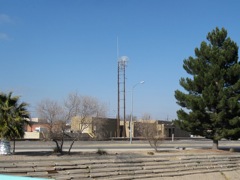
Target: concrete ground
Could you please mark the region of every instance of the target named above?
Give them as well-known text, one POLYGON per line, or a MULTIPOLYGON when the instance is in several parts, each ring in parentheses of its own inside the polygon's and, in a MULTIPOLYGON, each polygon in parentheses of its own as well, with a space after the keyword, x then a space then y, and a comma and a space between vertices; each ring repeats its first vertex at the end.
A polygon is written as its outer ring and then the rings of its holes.
MULTIPOLYGON (((240 170, 238 170, 236 171, 217 172, 211 173, 199 174, 187 175, 183 176, 169 177, 164 177, 160 179, 163 180, 239 180, 240 178, 240 170)), ((147 179, 150 180, 154 180, 152 179, 147 179)), ((155 180, 157 180, 156 178, 155 180)))
MULTIPOLYGON (((196 149, 184 150, 178 150, 174 149, 174 150, 163 151, 159 153, 155 153, 154 151, 150 151, 149 150, 145 151, 142 150, 138 152, 128 151, 130 152, 124 151, 125 152, 115 150, 106 152, 111 156, 124 154, 122 155, 140 154, 144 156, 148 156, 152 158, 156 156, 156 158, 161 157, 165 158, 168 157, 172 158, 172 159, 184 157, 191 156, 191 157, 196 156, 196 162, 201 155, 208 156, 213 156, 215 155, 223 157, 235 157, 240 159, 240 154, 237 152, 232 152, 219 150, 215 151, 211 150, 196 149), (150 153, 152 152, 154 155, 150 156, 150 153)), ((91 152, 87 153, 86 152, 78 154, 66 155, 60 156, 52 154, 48 152, 20 152, 15 155, 0 156, 0 162, 1 168, 4 168, 4 164, 8 164, 11 162, 17 164, 26 163, 30 161, 32 162, 39 161, 55 161, 53 160, 69 161, 74 159, 74 157, 81 157, 85 158, 85 162, 89 158, 97 157, 95 152, 91 152)), ((221 180, 238 180, 240 176, 240 167, 239 168, 224 170, 216 170, 217 172, 192 173, 187 173, 187 175, 177 175, 173 177, 165 177, 147 178, 139 176, 137 179, 157 180, 157 179, 166 180, 216 180, 214 179, 221 180)), ((122 179, 120 177, 113 179, 122 179)), ((125 176, 123 179, 127 179, 125 176)), ((104 156, 107 158, 108 155, 104 156)), ((107 178, 110 179, 112 178, 107 178)))

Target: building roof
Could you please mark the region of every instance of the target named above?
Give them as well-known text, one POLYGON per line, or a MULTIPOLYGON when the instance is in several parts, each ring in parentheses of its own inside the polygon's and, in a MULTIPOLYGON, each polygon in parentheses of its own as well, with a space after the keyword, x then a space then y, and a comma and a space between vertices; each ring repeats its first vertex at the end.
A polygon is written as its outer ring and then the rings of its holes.
POLYGON ((157 120, 158 125, 159 124, 172 125, 173 125, 173 122, 171 121, 161 120, 157 120))

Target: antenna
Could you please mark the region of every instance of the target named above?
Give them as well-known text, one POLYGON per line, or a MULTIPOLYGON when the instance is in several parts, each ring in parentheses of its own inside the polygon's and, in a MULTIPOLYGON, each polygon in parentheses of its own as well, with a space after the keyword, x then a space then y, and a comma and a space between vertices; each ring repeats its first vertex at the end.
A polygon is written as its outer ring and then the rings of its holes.
POLYGON ((127 64, 129 58, 126 56, 119 57, 119 51, 118 40, 118 36, 117 38, 117 54, 118 72, 118 78, 117 82, 118 86, 118 106, 117 123, 117 135, 119 138, 121 133, 121 135, 122 137, 126 137, 126 107, 125 82, 126 78, 125 75, 125 71, 127 64), (121 108, 123 108, 123 119, 124 123, 122 132, 120 133, 120 130, 121 108))
POLYGON ((119 58, 119 52, 118 39, 118 35, 117 37, 117 61, 119 58))

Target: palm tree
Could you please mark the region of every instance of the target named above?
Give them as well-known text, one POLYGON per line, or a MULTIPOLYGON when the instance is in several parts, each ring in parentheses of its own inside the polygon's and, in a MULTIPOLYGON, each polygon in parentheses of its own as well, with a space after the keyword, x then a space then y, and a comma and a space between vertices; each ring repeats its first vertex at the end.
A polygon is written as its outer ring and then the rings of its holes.
MULTIPOLYGON (((27 106, 28 105, 24 102, 20 103, 19 101, 20 97, 18 96, 12 96, 12 92, 8 93, 10 94, 0 93, 0 137, 2 142, 5 141, 9 142, 9 140, 13 140, 14 142, 13 153, 15 153, 15 142, 16 138, 22 138, 24 135, 24 124, 28 122, 26 118, 29 118, 29 113, 26 108, 27 106)), ((10 148, 2 148, 8 150, 7 154, 11 153, 10 152, 10 148)), ((1 143, 4 144, 6 143, 1 143)))

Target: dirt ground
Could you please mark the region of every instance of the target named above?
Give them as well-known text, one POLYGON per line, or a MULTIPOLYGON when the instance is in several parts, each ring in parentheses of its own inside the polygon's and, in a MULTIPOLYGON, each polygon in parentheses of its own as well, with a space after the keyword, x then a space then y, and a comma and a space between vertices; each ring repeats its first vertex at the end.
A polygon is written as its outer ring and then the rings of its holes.
POLYGON ((119 151, 121 152, 115 151, 104 151, 102 155, 96 151, 97 152, 72 152, 69 156, 66 151, 64 154, 58 154, 53 152, 47 151, 27 152, 16 152, 15 154, 5 155, 0 155, 0 161, 11 161, 26 160, 39 159, 43 159, 45 158, 49 160, 50 159, 58 158, 63 159, 67 159, 74 156, 83 157, 91 156, 91 157, 95 156, 120 155, 120 154, 125 155, 133 154, 150 155, 152 156, 157 155, 187 155, 212 154, 229 154, 240 153, 238 152, 231 152, 228 150, 222 150, 202 149, 191 149, 187 150, 163 150, 158 152, 152 151, 139 151, 135 152, 131 151, 123 151, 125 152, 119 151))

